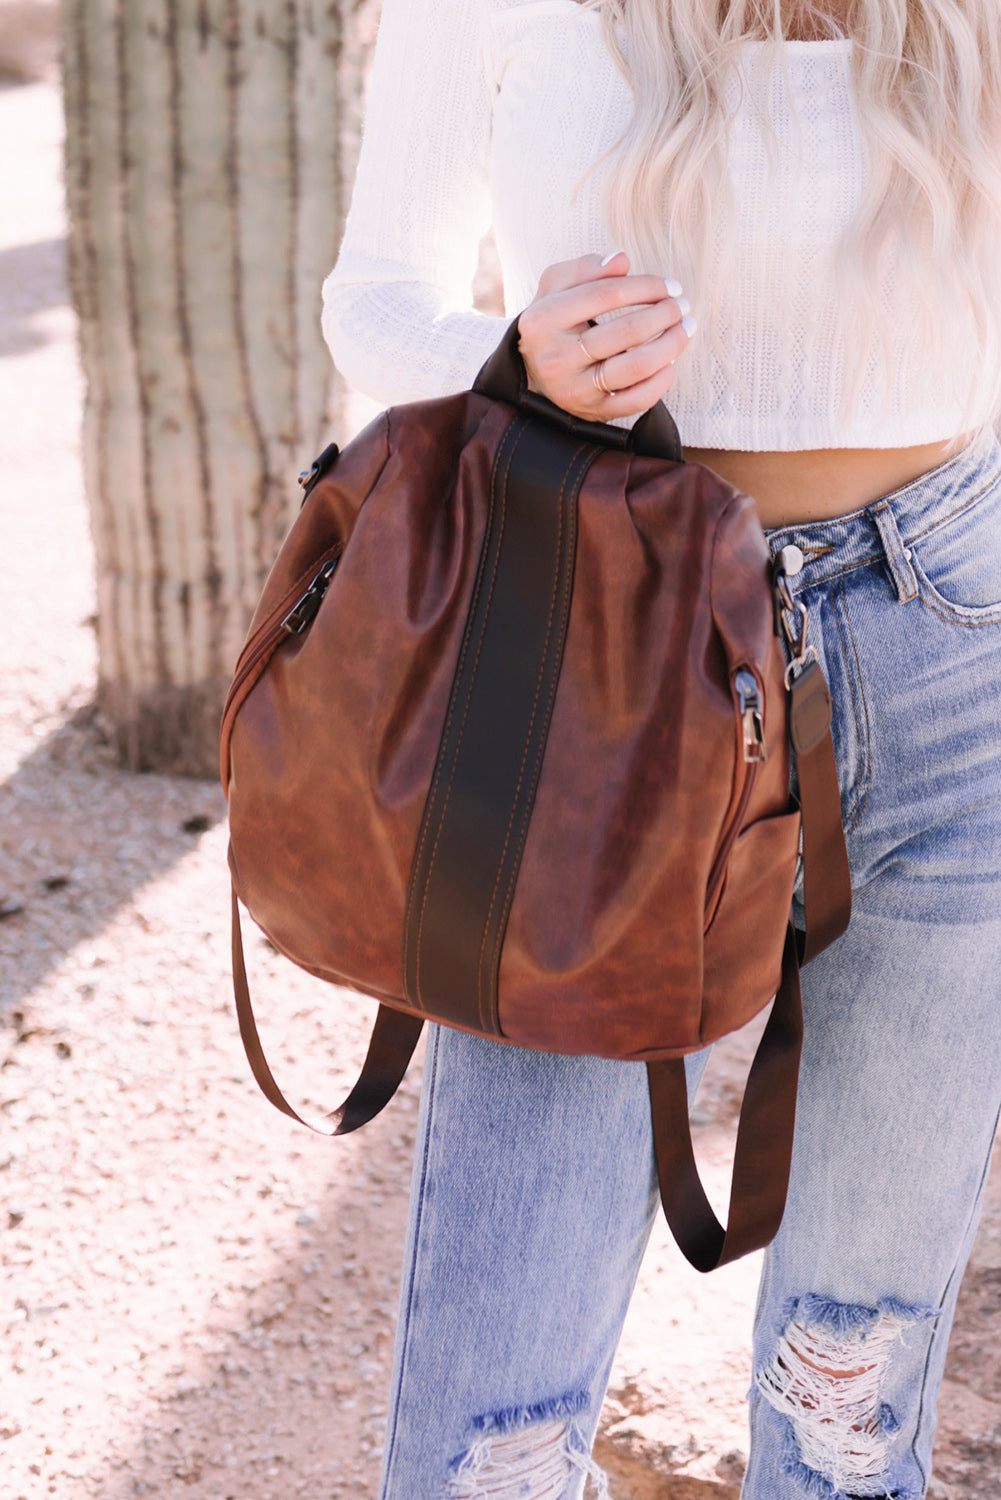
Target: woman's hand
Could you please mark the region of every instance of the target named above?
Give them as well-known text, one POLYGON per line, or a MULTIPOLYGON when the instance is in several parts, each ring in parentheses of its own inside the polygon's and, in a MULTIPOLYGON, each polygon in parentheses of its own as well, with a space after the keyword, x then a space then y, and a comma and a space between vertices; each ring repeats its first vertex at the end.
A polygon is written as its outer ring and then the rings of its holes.
POLYGON ((519 318, 519 344, 531 388, 575 416, 602 421, 641 414, 655 405, 674 384, 674 366, 697 327, 678 283, 650 275, 630 275, 626 252, 617 252, 602 261, 595 255, 551 266, 542 273, 536 297, 519 318), (595 321, 606 314, 618 314, 601 323, 595 321))

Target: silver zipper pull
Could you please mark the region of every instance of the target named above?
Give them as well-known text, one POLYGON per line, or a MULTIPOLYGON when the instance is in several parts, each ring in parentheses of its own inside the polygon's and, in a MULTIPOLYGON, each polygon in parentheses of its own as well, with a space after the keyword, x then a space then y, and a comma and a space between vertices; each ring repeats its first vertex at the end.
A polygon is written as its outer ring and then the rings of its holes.
POLYGON ((309 586, 293 607, 281 621, 281 628, 290 634, 300 635, 308 628, 317 613, 339 559, 335 557, 327 561, 314 577, 309 586))
POLYGON ((759 763, 766 761, 767 755, 764 740, 762 702, 757 680, 748 669, 739 669, 735 675, 734 684, 738 699, 742 725, 744 762, 759 763))

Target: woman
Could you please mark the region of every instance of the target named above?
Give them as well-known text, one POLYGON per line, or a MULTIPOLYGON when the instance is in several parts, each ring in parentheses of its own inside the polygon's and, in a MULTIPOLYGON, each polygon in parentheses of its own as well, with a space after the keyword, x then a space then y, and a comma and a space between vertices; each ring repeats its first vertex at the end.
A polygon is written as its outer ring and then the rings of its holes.
MULTIPOLYGON (((621 422, 667 395, 688 453, 755 497, 773 550, 794 543, 805 559, 795 584, 836 701, 835 736, 855 896, 850 930, 803 972, 806 1033, 793 1170, 785 1221, 767 1256, 757 1312, 746 1500, 924 1496, 928 1485, 935 1404, 958 1287, 973 1237, 1001 1093, 1001 454, 990 430, 1001 405, 1001 24, 991 0, 386 0, 356 191, 340 258, 325 287, 324 332, 347 379, 386 404, 467 388, 508 322, 473 312, 467 295, 481 233, 492 222, 531 386, 577 414, 621 422)), ((439 1031, 429 1045, 382 1494, 390 1500, 572 1498, 608 1487, 588 1454, 617 1338, 657 1202, 643 1068, 533 1054, 439 1031)))

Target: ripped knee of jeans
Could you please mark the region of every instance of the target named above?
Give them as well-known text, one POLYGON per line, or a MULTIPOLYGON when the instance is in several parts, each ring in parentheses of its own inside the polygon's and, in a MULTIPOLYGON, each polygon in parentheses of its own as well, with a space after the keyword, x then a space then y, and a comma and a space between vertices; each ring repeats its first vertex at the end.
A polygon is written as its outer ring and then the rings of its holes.
POLYGON ((884 1394, 895 1348, 910 1325, 938 1316, 936 1309, 906 1305, 888 1298, 874 1307, 840 1303, 810 1294, 787 1304, 785 1327, 770 1361, 756 1373, 755 1383, 762 1396, 789 1424, 790 1438, 783 1467, 788 1475, 799 1480, 806 1494, 828 1500, 909 1500, 907 1490, 893 1486, 891 1449, 899 1423, 884 1394))
POLYGON ((589 1405, 587 1395, 577 1393, 530 1406, 511 1408, 478 1417, 473 1422, 475 1438, 468 1450, 455 1462, 443 1500, 562 1500, 574 1476, 581 1475, 597 1500, 611 1500, 606 1477, 593 1460, 577 1420, 589 1405))

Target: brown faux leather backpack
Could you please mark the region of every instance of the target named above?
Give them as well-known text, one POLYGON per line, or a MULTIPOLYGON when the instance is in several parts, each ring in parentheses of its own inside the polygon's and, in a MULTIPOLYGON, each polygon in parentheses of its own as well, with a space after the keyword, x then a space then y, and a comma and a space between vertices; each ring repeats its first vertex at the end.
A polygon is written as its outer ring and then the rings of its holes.
POLYGON ((851 907, 825 682, 805 643, 804 613, 770 558, 752 501, 702 467, 684 463, 673 421, 660 405, 631 431, 578 421, 526 390, 515 323, 469 393, 389 409, 339 454, 333 445, 312 468, 303 505, 265 586, 224 710, 220 767, 230 806, 235 981, 241 1032, 256 1079, 271 1102, 297 1120, 266 1065, 251 1012, 239 933, 238 895, 275 946, 311 973, 380 1000, 370 1051, 356 1089, 319 1129, 334 1135, 355 1129, 381 1109, 401 1082, 425 1018, 535 1049, 641 1060, 647 1063, 662 1205, 684 1254, 704 1271, 768 1242, 781 1218, 789 1167, 802 1022, 797 963, 843 931, 851 907), (683 1057, 751 1019, 778 994, 748 1080, 738 1133, 728 1229, 723 1231, 705 1198, 691 1151, 683 1057), (789 921, 802 818, 789 793, 790 716, 800 783, 809 937, 798 941, 789 921), (780 631, 791 641, 788 694, 780 631))

